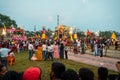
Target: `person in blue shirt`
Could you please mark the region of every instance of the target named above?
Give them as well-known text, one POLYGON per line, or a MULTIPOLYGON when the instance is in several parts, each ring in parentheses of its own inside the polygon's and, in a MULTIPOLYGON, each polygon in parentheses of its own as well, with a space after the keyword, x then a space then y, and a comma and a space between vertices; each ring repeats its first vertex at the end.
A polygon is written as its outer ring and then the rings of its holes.
POLYGON ((8 62, 7 58, 8 54, 11 50, 5 47, 5 44, 2 44, 2 48, 0 50, 0 56, 1 60, 0 58, 1 64, 4 64, 6 67, 8 71, 8 62))

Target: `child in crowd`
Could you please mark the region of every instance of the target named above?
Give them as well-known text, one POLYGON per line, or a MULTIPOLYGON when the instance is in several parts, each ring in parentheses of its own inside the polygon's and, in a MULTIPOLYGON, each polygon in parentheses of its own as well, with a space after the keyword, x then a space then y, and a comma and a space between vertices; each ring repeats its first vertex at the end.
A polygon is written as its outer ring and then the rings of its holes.
POLYGON ((8 56, 15 57, 15 55, 13 51, 11 50, 8 54, 8 56))
POLYGON ((11 65, 15 63, 15 55, 13 51, 11 50, 8 54, 8 61, 11 61, 12 59, 12 64, 11 65))
POLYGON ((34 52, 33 55, 31 58, 32 61, 36 61, 37 59, 36 54, 34 52))

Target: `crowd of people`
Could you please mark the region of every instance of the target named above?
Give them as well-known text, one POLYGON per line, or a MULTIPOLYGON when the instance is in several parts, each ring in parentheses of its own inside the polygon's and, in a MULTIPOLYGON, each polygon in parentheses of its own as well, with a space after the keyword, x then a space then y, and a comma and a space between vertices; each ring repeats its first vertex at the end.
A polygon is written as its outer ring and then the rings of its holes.
MULTIPOLYGON (((119 74, 108 74, 108 69, 104 67, 98 67, 97 73, 98 77, 99 78, 95 79, 94 74, 94 72, 88 68, 83 67, 82 69, 81 67, 77 73, 75 70, 71 69, 66 69, 66 67, 63 63, 59 62, 53 62, 51 65, 50 76, 49 80, 120 80, 120 64, 119 60, 116 64, 116 66, 119 72, 119 74)), ((41 68, 36 66, 32 66, 28 68, 23 72, 10 71, 10 70, 8 71, 5 65, 1 64, 0 65, 0 80, 42 80, 41 76, 42 74, 42 70, 41 68)))
MULTIPOLYGON (((98 56, 102 57, 103 55, 103 51, 105 48, 105 56, 107 53, 107 47, 108 49, 111 44, 112 46, 112 42, 113 41, 102 38, 104 39, 97 39, 85 40, 81 39, 72 41, 59 39, 58 40, 48 39, 46 40, 38 39, 23 41, 9 41, 11 40, 5 41, 0 41, 0 77, 1 75, 3 79, 4 80, 10 80, 5 78, 12 78, 12 77, 15 79, 11 79, 14 80, 19 80, 15 78, 22 78, 20 80, 41 80, 41 72, 42 70, 38 67, 31 67, 23 72, 24 73, 19 73, 15 71, 9 71, 8 68, 8 56, 12 56, 14 58, 13 61, 13 62, 15 61, 15 57, 14 52, 15 51, 22 54, 23 52, 23 51, 27 50, 28 52, 28 59, 34 61, 39 60, 37 61, 45 60, 43 61, 49 60, 54 61, 54 59, 68 59, 68 51, 69 49, 72 53, 76 54, 81 53, 79 54, 84 54, 86 53, 86 49, 88 46, 89 43, 90 45, 91 51, 93 52, 94 56, 98 56), (33 79, 32 76, 37 78, 33 79), (32 73, 30 74, 28 73, 32 71, 32 73), (27 76, 29 76, 30 77, 28 79, 27 76), (4 74, 5 77, 3 77, 4 74), (11 76, 9 76, 10 74, 11 76), (31 77, 30 75, 32 75, 31 77), (20 76, 17 76, 18 75, 20 76)), ((51 76, 50 79, 53 80, 90 80, 94 80, 94 73, 90 70, 87 68, 82 68, 79 70, 79 74, 73 70, 71 69, 65 70, 65 65, 61 63, 57 62, 53 62, 52 67, 52 69, 50 75, 51 76), (63 67, 63 71, 62 69, 63 67)), ((107 80, 108 76, 108 70, 105 68, 100 68, 98 69, 98 73, 99 79, 97 80, 107 80), (104 72, 104 76, 103 74, 104 72)), ((120 64, 117 64, 117 68, 120 72, 120 64)), ((113 80, 110 78, 112 77, 113 79, 113 75, 110 75, 109 80, 113 80)), ((118 76, 119 75, 114 75, 114 77, 119 79, 118 76)))

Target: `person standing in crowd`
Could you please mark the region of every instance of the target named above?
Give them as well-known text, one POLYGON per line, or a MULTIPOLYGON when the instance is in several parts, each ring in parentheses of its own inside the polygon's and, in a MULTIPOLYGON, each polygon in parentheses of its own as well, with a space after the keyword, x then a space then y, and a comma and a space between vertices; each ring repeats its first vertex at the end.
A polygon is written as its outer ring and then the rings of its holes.
POLYGON ((53 62, 52 65, 50 75, 50 80, 61 80, 61 76, 65 71, 65 65, 63 63, 57 62, 53 62))
POLYGON ((58 47, 57 43, 55 43, 54 50, 54 58, 57 59, 59 58, 58 47))
POLYGON ((98 41, 97 46, 97 56, 100 56, 100 50, 101 44, 100 46, 100 41, 98 41))
POLYGON ((91 50, 91 52, 94 52, 94 42, 93 38, 90 42, 91 50))
POLYGON ((58 40, 57 45, 58 43, 58 48, 59 58, 60 56, 60 42, 58 40))
POLYGON ((28 46, 28 50, 29 60, 31 60, 31 56, 32 58, 34 48, 32 42, 30 42, 28 46))
POLYGON ((77 42, 75 40, 73 44, 74 50, 74 54, 77 54, 78 53, 77 48, 77 42))
POLYGON ((42 60, 42 44, 39 44, 38 47, 38 51, 37 56, 38 60, 42 60))
POLYGON ((104 56, 108 55, 107 54, 108 46, 106 41, 104 44, 104 51, 105 49, 104 53, 105 55, 104 56))
POLYGON ((77 42, 78 51, 80 54, 81 42, 79 39, 77 42))
POLYGON ((44 61, 46 61, 46 59, 50 57, 53 62, 53 56, 52 52, 53 52, 51 45, 48 43, 47 47, 47 51, 45 60, 44 61))
POLYGON ((45 42, 43 42, 42 49, 42 57, 44 61, 46 59, 46 55, 47 49, 46 51, 47 47, 47 46, 45 42))
POLYGON ((3 65, 4 63, 8 71, 8 59, 7 61, 8 54, 11 50, 5 47, 5 44, 2 44, 2 49, 1 47, 0 52, 1 62, 3 65))
POLYGON ((119 49, 118 48, 118 41, 115 41, 115 50, 119 49))
POLYGON ((38 40, 36 38, 35 43, 35 49, 37 49, 39 44, 38 40))
POLYGON ((23 47, 23 43, 24 42, 20 41, 20 46, 19 44, 20 52, 20 53, 23 52, 24 48, 23 47))
POLYGON ((100 43, 100 57, 103 57, 103 50, 104 44, 100 43))
POLYGON ((81 50, 82 48, 81 54, 85 54, 85 43, 83 39, 81 42, 81 50))
POLYGON ((98 56, 98 49, 97 51, 98 47, 97 42, 95 42, 95 46, 94 49, 95 47, 94 52, 94 56, 98 56))
POLYGON ((51 51, 52 56, 54 56, 54 47, 53 43, 55 42, 51 41, 51 45, 50 45, 52 50, 51 51))
POLYGON ((27 42, 25 40, 23 43, 24 50, 27 50, 27 42))
POLYGON ((20 44, 21 43, 17 42, 17 51, 19 54, 20 50, 20 44))
POLYGON ((60 48, 60 59, 64 59, 64 47, 63 43, 61 43, 60 48))
POLYGON ((68 48, 66 44, 64 47, 65 54, 65 58, 68 59, 68 48))

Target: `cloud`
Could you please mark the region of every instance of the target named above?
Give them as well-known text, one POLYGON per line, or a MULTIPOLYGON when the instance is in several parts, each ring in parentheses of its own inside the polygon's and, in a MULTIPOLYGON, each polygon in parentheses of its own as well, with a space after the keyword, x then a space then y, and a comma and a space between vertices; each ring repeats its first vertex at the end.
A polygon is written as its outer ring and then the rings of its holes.
POLYGON ((82 0, 83 3, 86 3, 86 0, 82 0))
POLYGON ((49 16, 48 19, 49 22, 53 22, 53 17, 51 16, 49 16))

